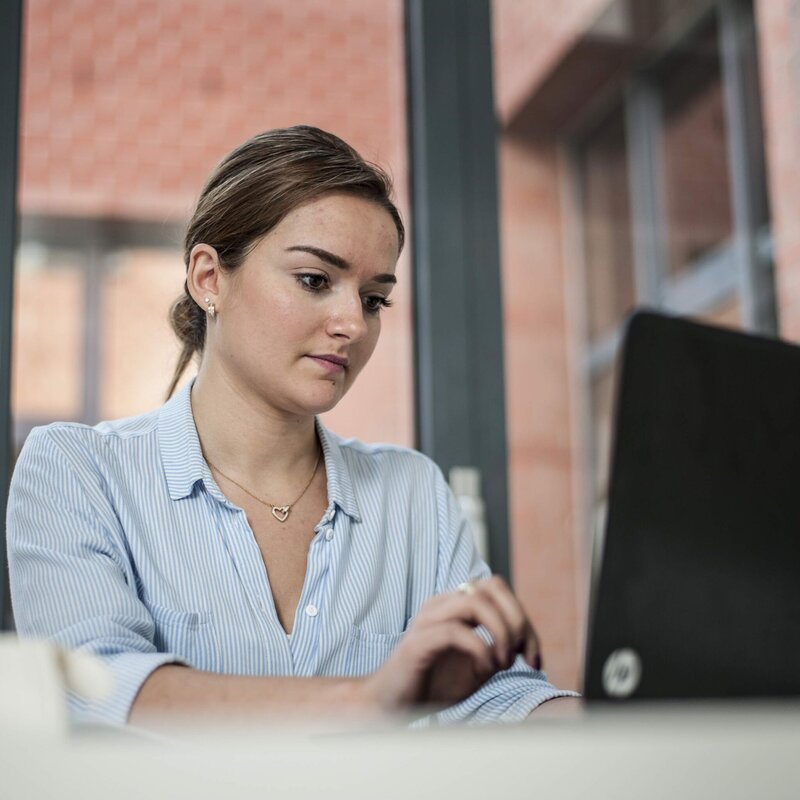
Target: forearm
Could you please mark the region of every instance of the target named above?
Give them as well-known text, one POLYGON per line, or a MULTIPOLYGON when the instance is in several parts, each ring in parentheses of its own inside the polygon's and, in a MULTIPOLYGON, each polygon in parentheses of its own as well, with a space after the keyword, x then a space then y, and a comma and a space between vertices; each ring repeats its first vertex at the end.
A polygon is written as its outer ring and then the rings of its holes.
POLYGON ((266 722, 277 719, 308 719, 326 717, 366 717, 375 715, 377 711, 363 690, 363 680, 354 678, 302 678, 223 675, 170 664, 156 669, 143 684, 133 704, 129 721, 135 725, 147 725, 148 721, 170 717, 211 717, 266 722))
POLYGON ((582 717, 585 712, 583 698, 575 696, 559 696, 546 701, 535 708, 528 716, 528 721, 534 721, 546 719, 576 719, 582 717))

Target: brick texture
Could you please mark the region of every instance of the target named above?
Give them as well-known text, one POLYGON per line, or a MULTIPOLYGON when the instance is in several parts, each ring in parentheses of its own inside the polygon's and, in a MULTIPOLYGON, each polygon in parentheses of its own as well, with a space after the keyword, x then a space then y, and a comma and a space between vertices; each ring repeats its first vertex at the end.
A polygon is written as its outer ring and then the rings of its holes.
POLYGON ((513 114, 545 77, 573 42, 577 33, 586 28, 608 4, 610 0, 562 0, 557 7, 546 0, 492 0, 496 103, 500 119, 505 121, 513 114))

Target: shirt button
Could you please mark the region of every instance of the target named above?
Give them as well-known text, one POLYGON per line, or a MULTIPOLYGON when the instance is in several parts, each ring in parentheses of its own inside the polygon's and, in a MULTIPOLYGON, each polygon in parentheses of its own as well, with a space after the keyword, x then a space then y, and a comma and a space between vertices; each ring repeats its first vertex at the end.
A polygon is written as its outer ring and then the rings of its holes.
POLYGON ((336 507, 333 507, 331 510, 329 517, 330 520, 333 520, 336 514, 336 507))
POLYGON ((328 528, 325 532, 325 538, 328 542, 332 540, 334 536, 334 532, 332 528, 328 528))
POLYGON ((305 610, 306 615, 310 617, 314 617, 318 615, 318 610, 316 606, 310 603, 305 610))

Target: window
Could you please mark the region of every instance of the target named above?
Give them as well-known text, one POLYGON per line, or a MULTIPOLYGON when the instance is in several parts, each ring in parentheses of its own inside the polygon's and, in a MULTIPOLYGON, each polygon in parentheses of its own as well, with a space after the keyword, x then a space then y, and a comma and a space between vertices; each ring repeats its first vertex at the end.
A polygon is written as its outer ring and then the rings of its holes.
POLYGON ((588 297, 588 333, 590 341, 595 342, 614 332, 620 320, 635 304, 634 269, 631 229, 629 179, 623 110, 618 106, 595 130, 582 153, 586 277, 588 297))
POLYGON ((664 193, 663 225, 665 233, 666 271, 669 278, 678 278, 703 263, 704 257, 729 241, 733 232, 730 183, 728 173, 728 137, 725 115, 717 17, 713 17, 702 31, 681 45, 663 68, 656 90, 660 103, 661 129, 661 159, 664 193))
POLYGON ((656 0, 640 0, 631 5, 639 18, 669 26, 669 35, 656 56, 630 74, 624 91, 619 93, 600 121, 584 127, 570 148, 578 181, 586 291, 584 380, 588 429, 591 517, 603 508, 607 489, 615 363, 625 317, 633 305, 646 305, 723 324, 774 334, 777 328, 771 261, 771 239, 764 169, 754 22, 750 3, 737 0, 710 5, 705 15, 687 14, 688 5, 678 3, 664 16, 646 13, 656 0))
POLYGON ((16 263, 13 368, 14 445, 17 452, 32 427, 58 419, 94 424, 97 420, 144 412, 153 406, 166 389, 164 376, 170 374, 178 355, 178 344, 168 326, 167 311, 183 280, 182 252, 175 244, 180 241, 180 231, 160 224, 130 221, 26 216, 23 221, 16 263))

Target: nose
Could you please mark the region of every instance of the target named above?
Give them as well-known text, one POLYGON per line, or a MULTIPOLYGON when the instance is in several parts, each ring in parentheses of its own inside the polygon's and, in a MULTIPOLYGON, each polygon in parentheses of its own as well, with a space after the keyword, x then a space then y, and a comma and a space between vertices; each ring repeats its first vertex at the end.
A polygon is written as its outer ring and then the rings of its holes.
POLYGON ((348 292, 337 298, 329 317, 327 327, 330 335, 348 340, 352 343, 358 341, 366 335, 368 328, 361 297, 357 292, 348 292))

